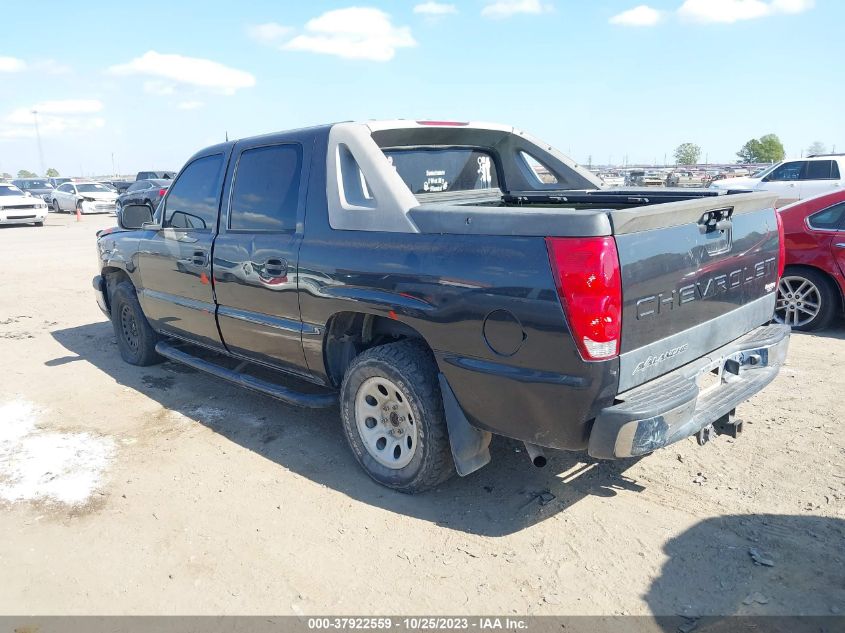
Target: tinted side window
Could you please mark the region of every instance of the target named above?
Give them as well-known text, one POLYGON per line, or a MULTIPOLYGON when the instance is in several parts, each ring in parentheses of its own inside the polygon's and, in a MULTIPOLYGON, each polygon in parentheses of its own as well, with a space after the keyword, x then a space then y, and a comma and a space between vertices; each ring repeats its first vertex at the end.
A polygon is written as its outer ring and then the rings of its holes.
POLYGON ((811 228, 827 230, 838 230, 843 224, 843 219, 845 219, 845 202, 843 202, 818 212, 808 217, 808 222, 811 228))
POLYGON ((802 173, 806 165, 806 161, 795 161, 791 162, 785 163, 773 171, 766 180, 771 181, 794 181, 802 178, 802 173))
POLYGON ((223 166, 223 154, 217 154, 197 159, 186 167, 179 178, 175 181, 167 198, 164 214, 164 226, 187 229, 213 229, 216 224, 221 171, 223 166))
POLYGON ((136 191, 142 189, 146 187, 146 183, 141 182, 138 182, 134 183, 128 187, 127 191, 131 192, 136 191))
POLYGON ((813 180, 824 180, 834 178, 833 174, 833 170, 836 165, 834 161, 830 160, 820 160, 816 161, 810 161, 808 164, 806 179, 813 180))
POLYGON ((296 225, 302 162, 302 153, 300 145, 290 144, 264 147, 246 150, 240 155, 232 191, 229 220, 229 228, 233 230, 264 231, 295 231, 296 225))

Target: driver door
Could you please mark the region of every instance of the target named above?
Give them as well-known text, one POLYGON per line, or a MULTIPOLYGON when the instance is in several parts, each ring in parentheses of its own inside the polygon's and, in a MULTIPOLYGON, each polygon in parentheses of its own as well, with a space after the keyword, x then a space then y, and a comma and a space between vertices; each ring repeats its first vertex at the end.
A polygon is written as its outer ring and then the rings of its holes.
POLYGON ((807 169, 807 161, 786 161, 762 180, 759 189, 778 193, 777 207, 781 207, 801 199, 801 185, 807 169))
POLYGON ((139 267, 141 286, 139 300, 149 321, 156 330, 212 348, 223 348, 216 323, 214 295, 211 280, 211 250, 216 233, 222 183, 228 154, 218 153, 196 158, 183 169, 159 209, 160 228, 141 242, 139 253, 139 267))

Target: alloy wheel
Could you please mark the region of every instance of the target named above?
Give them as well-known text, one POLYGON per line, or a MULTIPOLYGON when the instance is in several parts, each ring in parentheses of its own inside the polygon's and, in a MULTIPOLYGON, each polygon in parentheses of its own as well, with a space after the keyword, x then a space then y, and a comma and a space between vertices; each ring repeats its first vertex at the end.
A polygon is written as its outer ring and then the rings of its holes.
POLYGON ((818 287, 808 279, 798 276, 785 276, 780 280, 775 310, 775 321, 794 327, 804 326, 813 321, 819 314, 822 307, 822 297, 818 287))

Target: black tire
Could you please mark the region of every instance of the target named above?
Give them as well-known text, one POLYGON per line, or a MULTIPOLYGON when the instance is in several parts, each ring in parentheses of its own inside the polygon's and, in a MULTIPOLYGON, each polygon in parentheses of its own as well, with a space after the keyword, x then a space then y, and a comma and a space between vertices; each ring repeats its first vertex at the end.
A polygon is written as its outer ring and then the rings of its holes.
POLYGON ((366 473, 376 482, 404 493, 415 494, 435 488, 455 474, 442 398, 438 382, 438 370, 432 354, 422 343, 415 341, 402 341, 366 350, 354 359, 345 374, 340 393, 341 417, 345 434, 355 457, 366 473), (417 427, 416 449, 410 463, 399 469, 388 468, 374 459, 365 446, 356 422, 355 403, 359 388, 368 378, 381 377, 392 382, 406 394, 408 405, 414 416, 417 427))
POLYGON ((133 285, 128 280, 116 284, 110 292, 111 310, 111 317, 119 350, 123 360, 131 365, 142 366, 147 366, 163 362, 164 358, 155 352, 155 346, 159 339, 158 335, 150 326, 141 308, 133 285))
POLYGON ((785 298, 784 293, 783 280, 792 279, 802 279, 807 281, 817 289, 819 300, 819 309, 815 316, 808 321, 799 325, 792 325, 792 329, 796 331, 815 331, 828 327, 833 319, 842 308, 842 297, 832 280, 819 271, 809 268, 797 267, 799 268, 787 268, 784 273, 783 279, 778 289, 778 301, 776 309, 776 320, 782 323, 786 321, 778 310, 785 298))
POLYGON ((83 214, 82 209, 82 202, 80 199, 76 204, 76 212, 77 212, 81 215, 83 214))
POLYGON ((34 226, 38 227, 42 227, 44 226, 44 222, 42 221, 38 221, 34 223, 34 226))
POLYGON ((56 213, 60 213, 61 209, 57 200, 53 199, 52 203, 53 211, 56 213))

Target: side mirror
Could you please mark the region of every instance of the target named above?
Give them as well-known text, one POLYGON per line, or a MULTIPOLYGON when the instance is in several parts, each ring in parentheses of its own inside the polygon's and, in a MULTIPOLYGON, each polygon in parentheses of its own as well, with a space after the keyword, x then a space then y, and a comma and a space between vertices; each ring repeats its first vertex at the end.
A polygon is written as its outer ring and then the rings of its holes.
POLYGON ((143 224, 149 224, 153 222, 153 209, 148 205, 126 205, 118 215, 118 223, 121 228, 128 230, 137 230, 143 228, 143 224))
POLYGON ((33 197, 31 192, 29 191, 24 191, 24 195, 27 197, 33 197))

